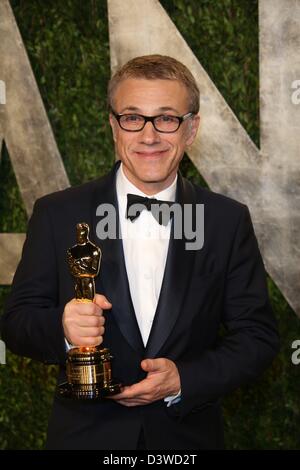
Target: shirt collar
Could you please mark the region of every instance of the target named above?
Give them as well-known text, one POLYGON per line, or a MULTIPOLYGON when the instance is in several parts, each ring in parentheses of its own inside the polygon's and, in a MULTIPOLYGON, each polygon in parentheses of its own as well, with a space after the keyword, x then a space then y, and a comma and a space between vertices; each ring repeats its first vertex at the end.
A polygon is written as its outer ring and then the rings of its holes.
POLYGON ((124 173, 123 168, 122 162, 117 173, 116 181, 116 185, 117 193, 118 197, 127 197, 128 193, 139 195, 145 197, 149 197, 167 201, 175 201, 176 194, 177 180, 177 173, 174 180, 170 186, 159 192, 155 194, 150 196, 144 193, 134 185, 130 182, 124 173))

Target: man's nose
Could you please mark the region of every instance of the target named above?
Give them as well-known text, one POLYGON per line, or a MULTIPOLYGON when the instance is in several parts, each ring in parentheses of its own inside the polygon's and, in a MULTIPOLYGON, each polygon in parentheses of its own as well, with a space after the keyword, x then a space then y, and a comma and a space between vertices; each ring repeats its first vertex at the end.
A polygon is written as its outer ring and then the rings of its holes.
POLYGON ((140 132, 140 141, 149 145, 160 141, 160 135, 158 131, 156 131, 152 122, 148 121, 140 132))

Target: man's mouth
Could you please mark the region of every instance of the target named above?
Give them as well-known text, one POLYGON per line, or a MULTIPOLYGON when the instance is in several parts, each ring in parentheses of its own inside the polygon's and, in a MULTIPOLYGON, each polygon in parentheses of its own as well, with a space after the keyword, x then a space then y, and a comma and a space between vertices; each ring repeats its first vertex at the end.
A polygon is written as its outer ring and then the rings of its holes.
POLYGON ((167 152, 167 148, 166 150, 156 150, 138 151, 134 152, 139 156, 144 157, 149 157, 149 158, 153 157, 157 157, 162 155, 167 152))

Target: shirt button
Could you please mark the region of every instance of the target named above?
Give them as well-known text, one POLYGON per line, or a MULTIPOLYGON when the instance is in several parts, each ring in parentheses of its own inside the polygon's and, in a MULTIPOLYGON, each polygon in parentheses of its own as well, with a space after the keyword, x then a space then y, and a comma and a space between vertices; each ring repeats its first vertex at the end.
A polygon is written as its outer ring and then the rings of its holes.
POLYGON ((145 279, 148 280, 152 278, 151 274, 149 273, 145 273, 144 276, 145 279))

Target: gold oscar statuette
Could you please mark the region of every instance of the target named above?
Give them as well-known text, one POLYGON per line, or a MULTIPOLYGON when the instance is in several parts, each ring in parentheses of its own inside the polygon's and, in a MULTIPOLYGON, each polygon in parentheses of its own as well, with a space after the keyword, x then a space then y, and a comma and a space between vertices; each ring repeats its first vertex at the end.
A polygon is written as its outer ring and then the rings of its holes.
MULTIPOLYGON (((98 346, 77 346, 71 348, 67 353, 66 372, 68 381, 58 386, 59 395, 69 398, 89 400, 101 399, 121 392, 121 384, 113 381, 112 377, 111 362, 112 356, 109 349, 98 346)), ((76 227, 77 233, 77 244, 67 250, 67 260, 70 271, 75 280, 75 296, 78 302, 93 302, 95 294, 95 278, 99 272, 102 253, 99 247, 89 241, 89 226, 85 223, 78 223, 76 227)))

